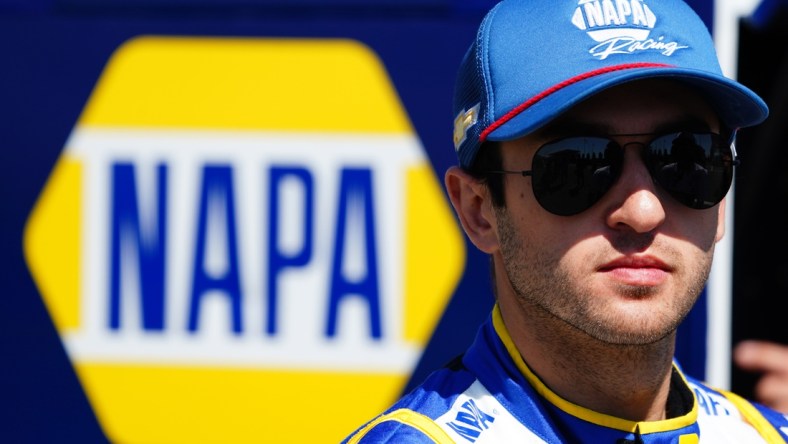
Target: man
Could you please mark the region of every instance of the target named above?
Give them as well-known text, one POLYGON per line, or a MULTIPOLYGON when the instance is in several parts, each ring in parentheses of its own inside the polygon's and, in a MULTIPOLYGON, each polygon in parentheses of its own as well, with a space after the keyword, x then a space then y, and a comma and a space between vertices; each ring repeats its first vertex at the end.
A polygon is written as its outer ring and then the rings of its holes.
POLYGON ((491 256, 496 306, 467 352, 347 438, 346 442, 706 443, 785 443, 788 420, 777 412, 708 386, 683 374, 673 357, 677 327, 693 306, 708 277, 715 245, 724 235, 725 199, 737 160, 733 142, 736 129, 762 122, 768 113, 765 103, 746 87, 722 76, 709 33, 700 19, 681 0, 504 0, 489 12, 462 63, 456 87, 454 141, 460 163, 444 175, 448 194, 470 242, 491 256), (706 170, 699 183, 667 178, 660 170, 686 156, 686 149, 702 151, 697 165, 706 170))

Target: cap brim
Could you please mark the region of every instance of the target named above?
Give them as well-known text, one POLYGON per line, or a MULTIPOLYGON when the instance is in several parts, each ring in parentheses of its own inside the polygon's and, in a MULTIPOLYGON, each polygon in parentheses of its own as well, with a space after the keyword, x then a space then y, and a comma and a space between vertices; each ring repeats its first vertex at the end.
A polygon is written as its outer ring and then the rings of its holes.
POLYGON ((687 83, 698 89, 716 111, 722 120, 729 128, 736 129, 761 123, 768 115, 768 107, 760 97, 745 86, 726 77, 699 70, 667 67, 669 68, 648 68, 606 73, 571 84, 552 93, 533 104, 488 134, 486 139, 496 141, 510 140, 530 134, 582 101, 602 91, 624 83, 647 78, 665 78, 687 83))

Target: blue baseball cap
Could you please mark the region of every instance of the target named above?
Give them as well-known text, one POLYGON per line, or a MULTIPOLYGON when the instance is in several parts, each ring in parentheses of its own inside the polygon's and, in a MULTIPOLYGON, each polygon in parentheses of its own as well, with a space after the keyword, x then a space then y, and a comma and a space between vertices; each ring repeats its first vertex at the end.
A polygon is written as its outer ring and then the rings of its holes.
POLYGON ((689 84, 703 94, 729 128, 736 129, 757 124, 766 119, 769 108, 758 95, 743 85, 724 76, 720 68, 712 38, 705 24, 687 4, 680 0, 503 0, 491 9, 482 21, 474 41, 463 58, 458 74, 454 99, 454 143, 461 167, 471 167, 482 142, 510 140, 530 134, 581 101, 605 89, 638 79, 651 78, 669 78, 689 84))

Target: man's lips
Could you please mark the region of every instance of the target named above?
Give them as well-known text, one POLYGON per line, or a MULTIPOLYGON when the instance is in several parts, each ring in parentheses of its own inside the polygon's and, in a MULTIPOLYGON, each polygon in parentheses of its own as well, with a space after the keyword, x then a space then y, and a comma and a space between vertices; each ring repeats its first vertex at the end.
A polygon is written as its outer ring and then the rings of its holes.
POLYGON ((655 286, 664 283, 671 271, 670 267, 662 261, 655 257, 651 256, 630 256, 618 258, 605 264, 599 268, 599 271, 622 283, 630 285, 649 286, 655 286))

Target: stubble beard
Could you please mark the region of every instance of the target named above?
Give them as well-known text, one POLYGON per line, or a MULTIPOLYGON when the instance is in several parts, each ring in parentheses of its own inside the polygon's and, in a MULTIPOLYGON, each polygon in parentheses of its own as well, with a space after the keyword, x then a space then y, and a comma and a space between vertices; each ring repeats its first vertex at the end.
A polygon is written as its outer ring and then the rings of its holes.
MULTIPOLYGON (((710 256, 707 262, 696 264, 689 272, 691 278, 685 288, 678 289, 684 293, 669 300, 669 306, 658 310, 625 314, 604 304, 610 298, 602 297, 583 287, 582 276, 574 276, 560 261, 562 253, 547 248, 543 245, 530 248, 515 228, 505 208, 496 209, 504 268, 516 296, 518 305, 523 310, 530 310, 529 316, 540 320, 543 325, 558 328, 544 328, 543 335, 556 336, 568 331, 573 335, 581 334, 610 345, 637 346, 655 343, 673 333, 692 308, 704 286, 710 269, 710 256)), ((631 299, 646 299, 655 291, 652 287, 621 286, 614 291, 631 299)))

